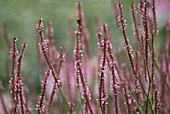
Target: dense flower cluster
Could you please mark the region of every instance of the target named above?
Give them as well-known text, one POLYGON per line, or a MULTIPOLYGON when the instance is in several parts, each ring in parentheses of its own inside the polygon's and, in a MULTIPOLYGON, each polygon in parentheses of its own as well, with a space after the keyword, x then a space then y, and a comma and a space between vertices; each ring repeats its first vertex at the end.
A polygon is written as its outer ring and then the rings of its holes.
MULTIPOLYGON (((22 44, 21 52, 17 50, 17 39, 15 36, 11 45, 5 23, 3 26, 3 34, 10 53, 11 67, 11 75, 9 80, 9 84, 11 103, 11 107, 7 105, 6 101, 3 98, 3 88, 0 81, 0 100, 5 114, 9 113, 14 114, 20 113, 23 114, 32 114, 35 110, 39 114, 52 114, 54 113, 59 114, 64 113, 74 114, 72 113, 81 114, 105 114, 109 113, 120 114, 162 114, 170 112, 170 98, 169 100, 170 91, 170 23, 167 21, 166 29, 167 37, 165 46, 163 47, 164 51, 156 51, 155 39, 158 34, 156 4, 155 0, 150 1, 152 17, 150 16, 147 4, 148 4, 147 0, 138 0, 131 3, 130 11, 133 22, 134 42, 135 46, 130 42, 128 37, 126 21, 123 15, 122 5, 120 1, 113 3, 114 14, 118 17, 117 21, 123 35, 125 48, 121 48, 115 40, 112 44, 112 37, 109 32, 110 25, 100 23, 100 18, 96 16, 95 19, 95 27, 97 34, 98 41, 97 44, 98 47, 96 57, 90 52, 89 41, 90 36, 86 25, 85 16, 82 9, 82 4, 81 0, 78 0, 77 5, 77 25, 75 31, 73 25, 71 17, 68 19, 69 25, 68 29, 69 39, 73 50, 71 53, 67 49, 67 45, 62 45, 58 51, 55 44, 53 29, 50 21, 45 29, 42 19, 39 19, 36 26, 37 32, 37 36, 36 43, 38 55, 37 58, 40 71, 42 75, 45 73, 44 77, 40 77, 41 83, 41 89, 39 97, 30 91, 31 96, 27 97, 27 86, 22 76, 22 61, 27 43, 22 44), (36 109, 32 108, 36 100, 36 109)), ((35 87, 30 80, 31 87, 35 88, 35 87)))

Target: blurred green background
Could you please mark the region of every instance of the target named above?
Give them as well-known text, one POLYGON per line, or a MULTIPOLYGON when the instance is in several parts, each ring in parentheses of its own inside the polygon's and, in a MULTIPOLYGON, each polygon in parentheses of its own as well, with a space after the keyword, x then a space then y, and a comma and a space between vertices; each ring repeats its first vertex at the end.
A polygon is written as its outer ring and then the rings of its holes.
MULTIPOLYGON (((1 28, 3 23, 6 23, 9 36, 12 41, 13 36, 17 36, 19 40, 17 41, 19 50, 22 43, 25 42, 28 44, 23 61, 23 67, 22 65, 24 80, 31 79, 37 84, 38 81, 39 69, 37 65, 37 58, 35 42, 36 37, 36 33, 35 26, 38 18, 43 18, 44 25, 46 26, 48 20, 51 21, 54 29, 54 35, 56 44, 58 49, 64 42, 65 45, 69 45, 68 32, 68 17, 72 17, 73 23, 73 27, 76 28, 76 4, 77 0, 12 0, 0 0, 0 26, 1 28)), ((89 44, 90 42, 90 48, 92 52, 95 52, 95 48, 97 48, 97 40, 95 28, 95 16, 99 16, 101 24, 107 23, 111 32, 112 36, 111 40, 114 41, 122 42, 123 38, 121 33, 117 26, 116 19, 113 14, 112 1, 110 0, 82 0, 83 4, 83 9, 87 25, 90 35, 89 44)), ((7 86, 8 82, 6 81, 5 68, 5 64, 10 65, 10 62, 7 48, 5 44, 5 41, 0 31, 0 78, 7 86)), ((128 27, 127 31, 130 39, 133 39, 133 35, 131 21, 132 21, 130 13, 130 8, 131 0, 122 0, 123 8, 123 12, 125 17, 127 21, 128 27)), ((10 66, 8 69, 10 70, 10 66)))

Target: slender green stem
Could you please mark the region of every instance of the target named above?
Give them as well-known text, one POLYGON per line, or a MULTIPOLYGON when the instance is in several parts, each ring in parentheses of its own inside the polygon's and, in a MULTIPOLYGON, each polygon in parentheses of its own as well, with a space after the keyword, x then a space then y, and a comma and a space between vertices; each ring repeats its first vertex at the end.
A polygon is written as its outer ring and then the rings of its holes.
POLYGON ((161 70, 160 70, 158 65, 156 61, 154 61, 156 68, 160 74, 161 77, 165 83, 170 93, 170 87, 167 82, 165 78, 165 76, 163 76, 161 70))
MULTIPOLYGON (((135 103, 138 109, 140 114, 144 114, 144 113, 141 108, 135 100, 135 103)), ((131 93, 129 89, 129 93, 132 98, 135 99, 135 98, 131 93)))
MULTIPOLYGON (((149 80, 148 92, 147 95, 146 108, 146 114, 147 114, 148 104, 149 103, 151 110, 152 108, 152 104, 153 104, 151 100, 149 99, 150 93, 151 82, 153 81, 151 78, 150 70, 148 64, 146 65, 147 67, 149 80)), ((153 114, 153 110, 152 109, 152 114, 153 114)))
POLYGON ((79 114, 82 107, 82 101, 81 97, 80 86, 78 84, 78 93, 79 103, 78 112, 79 114))
MULTIPOLYGON (((155 66, 159 73, 161 77, 165 83, 168 88, 169 92, 170 91, 170 87, 167 82, 165 78, 166 77, 162 75, 162 71, 160 69, 156 60, 155 58, 154 61, 155 66)), ((151 48, 150 44, 149 47, 150 51, 152 51, 151 48)))
POLYGON ((67 97, 66 97, 64 92, 61 86, 59 86, 59 90, 66 105, 69 110, 70 114, 72 114, 72 110, 69 105, 68 102, 68 101, 67 97))

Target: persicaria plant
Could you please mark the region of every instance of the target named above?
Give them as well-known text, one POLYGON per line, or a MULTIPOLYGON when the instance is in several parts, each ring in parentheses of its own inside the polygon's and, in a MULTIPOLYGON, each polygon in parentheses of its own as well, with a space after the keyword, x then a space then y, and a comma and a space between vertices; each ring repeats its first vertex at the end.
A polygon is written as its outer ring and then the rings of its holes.
MULTIPOLYGON (((138 0, 134 2, 132 1, 131 6, 129 11, 131 14, 133 24, 134 42, 130 42, 127 32, 128 27, 126 25, 126 21, 123 15, 122 5, 120 0, 116 3, 113 3, 114 14, 118 17, 117 22, 122 33, 122 37, 125 49, 115 43, 117 42, 112 42, 112 37, 109 33, 109 25, 100 23, 100 19, 96 16, 96 38, 98 41, 96 44, 96 48, 97 52, 94 54, 91 53, 89 45, 89 33, 87 28, 81 0, 78 0, 77 5, 76 21, 77 23, 76 30, 69 26, 69 41, 73 49, 71 53, 67 50, 67 46, 62 45, 58 51, 56 48, 52 25, 49 21, 46 28, 43 24, 43 19, 38 19, 36 26, 37 34, 36 43, 38 55, 38 64, 42 75, 41 78, 41 92, 38 96, 30 91, 30 94, 37 100, 36 103, 27 95, 27 85, 23 79, 22 74, 22 66, 24 54, 28 47, 26 43, 23 43, 20 53, 17 48, 17 42, 18 38, 14 36, 12 43, 11 42, 8 35, 6 25, 3 26, 3 34, 10 54, 11 70, 9 71, 10 75, 9 84, 9 93, 10 103, 8 103, 4 100, 3 83, 2 81, 0 85, 0 97, 2 108, 4 114, 31 114, 35 113, 42 114, 108 114, 169 114, 170 112, 170 30, 170 22, 167 22, 166 27, 166 33, 167 35, 165 47, 164 46, 165 51, 161 52, 156 48, 155 43, 156 36, 158 35, 158 30, 155 0, 138 0), (151 10, 148 9, 148 1, 151 6, 151 10)), ((69 20, 69 24, 71 27, 71 20, 69 20)))

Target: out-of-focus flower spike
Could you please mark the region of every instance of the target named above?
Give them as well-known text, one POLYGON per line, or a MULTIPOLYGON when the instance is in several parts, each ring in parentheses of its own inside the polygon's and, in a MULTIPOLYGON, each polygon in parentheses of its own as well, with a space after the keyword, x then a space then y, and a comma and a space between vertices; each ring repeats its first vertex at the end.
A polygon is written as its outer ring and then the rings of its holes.
POLYGON ((152 9, 153 19, 153 23, 154 27, 153 25, 154 29, 154 33, 157 34, 158 34, 157 22, 156 15, 156 9, 155 0, 151 0, 152 9))
POLYGON ((2 106, 3 112, 4 110, 4 114, 8 114, 8 112, 4 99, 2 94, 3 86, 1 80, 0 82, 0 98, 2 106))
POLYGON ((5 22, 2 27, 2 33, 4 37, 6 44, 8 48, 9 51, 11 47, 11 45, 10 40, 8 34, 6 24, 5 22))

